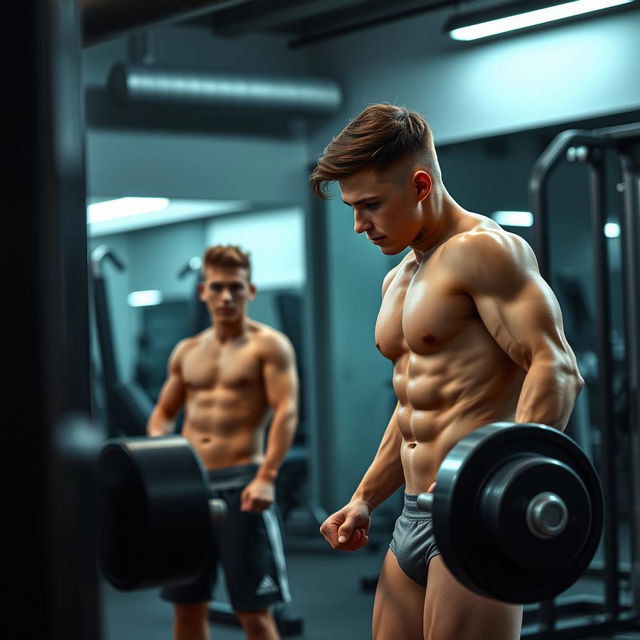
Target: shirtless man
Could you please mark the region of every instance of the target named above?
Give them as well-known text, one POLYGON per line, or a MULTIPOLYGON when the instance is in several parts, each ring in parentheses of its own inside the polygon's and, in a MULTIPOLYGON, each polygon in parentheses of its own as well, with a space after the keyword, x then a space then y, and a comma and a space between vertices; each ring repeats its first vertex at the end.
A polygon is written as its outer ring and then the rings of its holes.
POLYGON ((206 572, 195 583, 162 589, 162 597, 174 603, 174 640, 204 640, 209 638, 208 608, 218 563, 223 567, 231 603, 249 640, 277 640, 279 636, 269 605, 290 599, 282 542, 274 501, 276 476, 293 439, 297 423, 297 400, 298 384, 293 347, 283 334, 247 317, 247 303, 255 297, 256 289, 252 282, 248 255, 236 246, 214 246, 205 251, 203 261, 203 281, 199 286, 200 299, 207 305, 213 327, 176 344, 168 363, 168 376, 147 426, 148 434, 152 436, 174 433, 174 420, 183 405, 185 415, 181 434, 188 439, 209 472, 211 497, 222 498, 228 505, 228 515, 216 525, 211 562, 206 572), (265 432, 270 417, 270 427, 265 449, 265 432))
POLYGON ((430 517, 417 509, 417 494, 431 489, 441 461, 456 442, 475 429, 495 421, 537 422, 564 429, 583 383, 574 356, 564 336, 560 311, 554 295, 540 275, 532 249, 518 236, 508 233, 487 217, 466 210, 453 200, 443 183, 430 128, 419 114, 393 105, 381 104, 366 108, 327 146, 310 179, 316 195, 327 198, 326 183, 338 181, 344 203, 353 209, 355 233, 364 234, 388 256, 410 250, 383 280, 381 306, 375 330, 377 348, 394 363, 393 384, 398 400, 375 457, 348 504, 325 520, 320 532, 334 549, 353 551, 367 544, 372 511, 404 483, 406 502, 381 569, 373 611, 374 640, 515 640, 520 637, 522 608, 478 596, 461 585, 446 569, 433 542, 430 517))

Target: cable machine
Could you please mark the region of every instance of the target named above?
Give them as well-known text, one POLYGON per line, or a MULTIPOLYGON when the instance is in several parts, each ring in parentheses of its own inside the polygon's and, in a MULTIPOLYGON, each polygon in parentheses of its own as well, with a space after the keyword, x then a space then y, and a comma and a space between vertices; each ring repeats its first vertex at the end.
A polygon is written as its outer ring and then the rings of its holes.
POLYGON ((640 123, 628 125, 594 130, 568 130, 557 135, 533 166, 530 181, 530 195, 534 221, 535 246, 541 273, 548 282, 551 278, 548 182, 553 171, 563 161, 586 163, 589 170, 595 295, 597 308, 601 310, 595 325, 598 366, 597 385, 599 400, 596 419, 601 435, 599 468, 605 499, 605 520, 602 547, 603 562, 594 572, 603 580, 604 597, 599 599, 572 599, 545 602, 531 610, 525 609, 525 623, 538 621, 539 630, 523 634, 523 638, 580 638, 640 627, 640 343, 638 334, 640 324, 640 123), (604 228, 607 221, 607 179, 605 163, 608 154, 613 154, 620 174, 617 190, 620 195, 620 234, 621 244, 625 357, 624 394, 627 409, 622 419, 614 415, 613 362, 613 346, 611 340, 611 307, 609 253, 604 228), (631 560, 629 567, 623 567, 620 560, 619 485, 616 463, 619 451, 630 451, 631 503, 629 518, 631 560), (621 582, 628 585, 628 594, 621 589, 621 582))

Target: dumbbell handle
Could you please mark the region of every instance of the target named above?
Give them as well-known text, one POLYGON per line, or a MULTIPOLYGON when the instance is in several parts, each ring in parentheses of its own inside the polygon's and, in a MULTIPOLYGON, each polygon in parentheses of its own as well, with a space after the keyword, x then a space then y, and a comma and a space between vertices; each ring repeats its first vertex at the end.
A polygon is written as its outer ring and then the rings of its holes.
POLYGON ((430 514, 432 513, 434 494, 427 492, 418 494, 417 501, 418 508, 427 513, 430 514))
POLYGON ((227 505, 225 501, 221 499, 209 499, 209 508, 212 522, 216 522, 225 518, 228 510, 227 505))
MULTIPOLYGON (((535 496, 529 503, 526 514, 527 525, 530 531, 539 538, 549 538, 557 536, 566 528, 568 521, 568 509, 565 503, 557 494, 549 492, 543 492, 535 496)), ((431 515, 433 508, 434 494, 425 492, 418 495, 417 502, 419 509, 431 515)))

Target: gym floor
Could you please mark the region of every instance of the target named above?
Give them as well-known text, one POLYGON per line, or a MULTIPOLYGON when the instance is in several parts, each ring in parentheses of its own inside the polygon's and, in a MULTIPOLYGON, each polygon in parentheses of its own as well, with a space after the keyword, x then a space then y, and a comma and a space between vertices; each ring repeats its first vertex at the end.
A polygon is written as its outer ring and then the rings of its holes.
MULTIPOLYGON (((381 549, 374 553, 364 551, 360 553, 333 553, 325 551, 287 551, 289 577, 293 600, 290 611, 303 619, 304 630, 302 635, 288 637, 309 640, 358 640, 370 637, 370 620, 374 594, 362 590, 360 586, 361 577, 371 577, 376 575, 385 550, 381 549)), ((103 591, 103 612, 104 640, 158 640, 171 638, 172 609, 171 605, 159 599, 157 590, 145 590, 122 593, 104 582, 103 591)), ((238 626, 212 622, 212 640, 239 640, 245 637, 238 626)), ((216 588, 215 599, 226 601, 223 588, 216 588)))
MULTIPOLYGON (((370 637, 370 622, 374 593, 361 589, 362 578, 373 578, 377 573, 387 547, 382 543, 374 552, 338 553, 317 549, 287 549, 287 555, 291 588, 294 600, 290 610, 305 621, 303 634, 289 637, 307 640, 365 640, 370 637)), ((159 599, 157 590, 145 590, 122 593, 116 590, 105 582, 102 588, 104 640, 171 640, 172 606, 159 599)), ((245 637, 238 626, 213 622, 212 627, 212 640, 240 640, 245 637)), ((569 591, 575 594, 601 595, 602 586, 593 579, 582 580, 569 591)), ((640 632, 625 632, 608 638, 617 640, 640 640, 640 632)), ((216 589, 216 600, 227 601, 221 586, 216 589)), ((600 636, 591 640, 605 640, 600 636)))

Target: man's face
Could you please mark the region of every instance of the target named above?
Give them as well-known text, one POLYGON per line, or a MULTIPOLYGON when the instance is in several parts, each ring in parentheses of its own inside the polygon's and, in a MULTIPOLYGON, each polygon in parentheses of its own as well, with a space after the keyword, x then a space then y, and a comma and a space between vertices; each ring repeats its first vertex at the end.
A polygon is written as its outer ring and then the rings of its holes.
POLYGON ((243 268, 229 267, 205 266, 203 282, 199 286, 200 299, 206 304, 214 322, 225 322, 236 321, 242 318, 246 312, 247 301, 254 299, 256 291, 255 287, 250 283, 247 270, 243 268))
POLYGON ((415 183, 413 171, 405 171, 402 168, 381 173, 368 169, 338 181, 344 202, 353 208, 354 218, 354 233, 363 233, 387 255, 396 255, 411 245, 424 230, 424 213, 420 204, 429 191, 423 194, 415 183))

